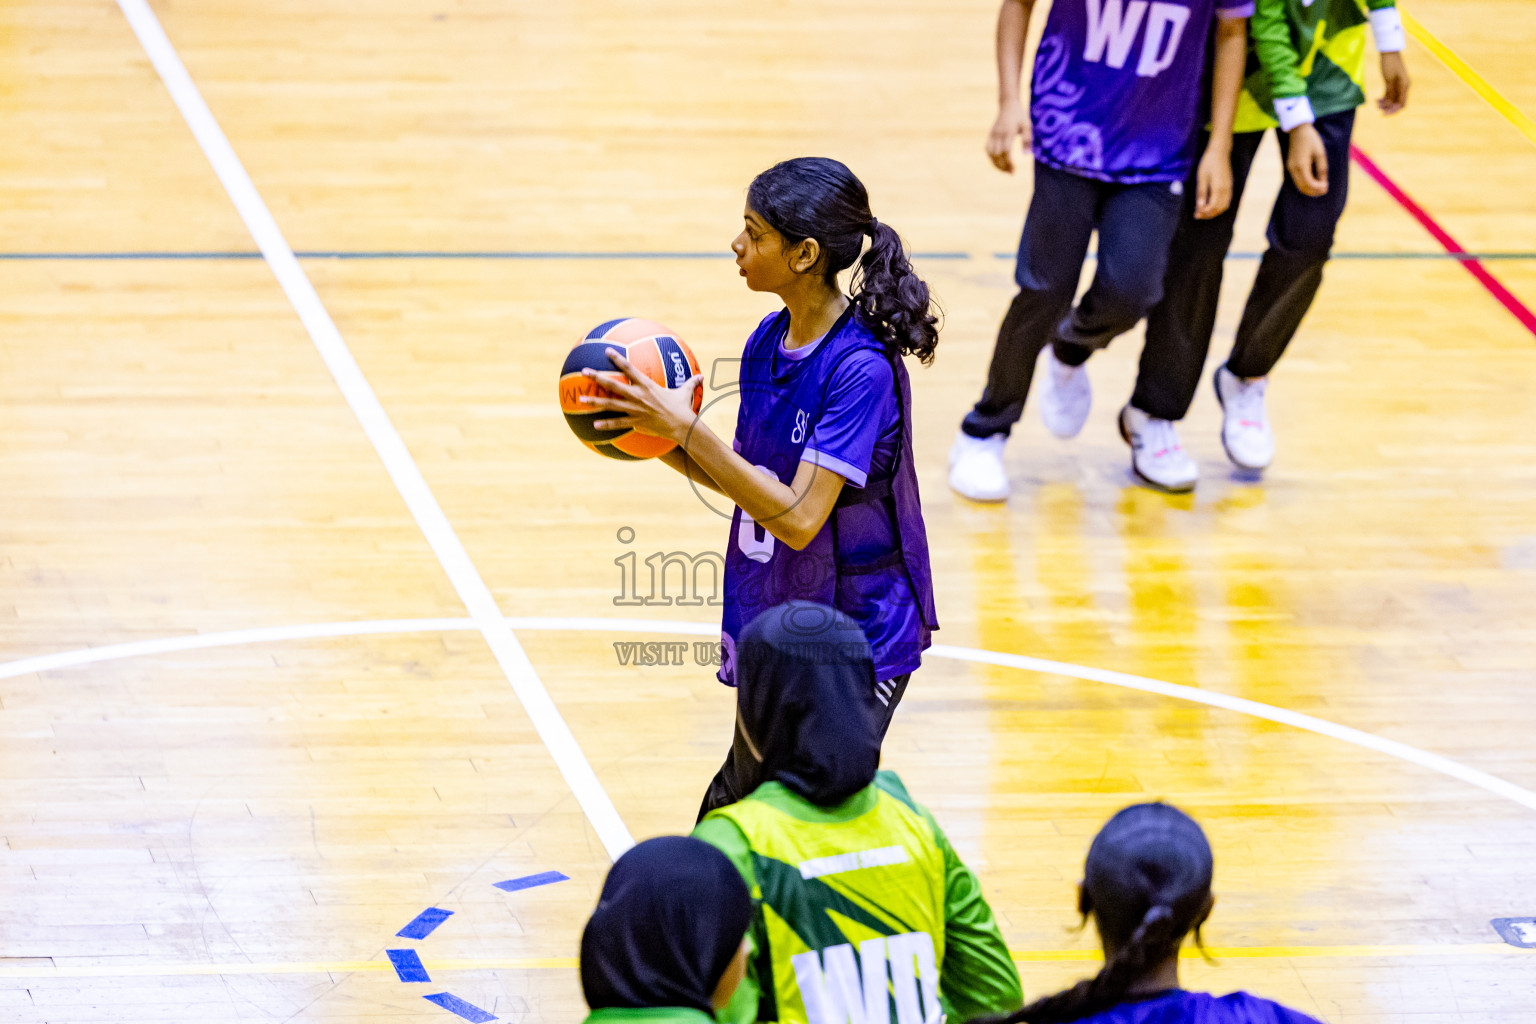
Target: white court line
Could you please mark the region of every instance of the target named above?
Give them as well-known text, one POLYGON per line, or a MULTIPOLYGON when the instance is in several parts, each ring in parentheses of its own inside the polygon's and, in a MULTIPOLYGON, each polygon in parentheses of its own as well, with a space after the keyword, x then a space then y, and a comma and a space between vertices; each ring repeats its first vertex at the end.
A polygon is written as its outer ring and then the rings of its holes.
POLYGON ((437 558, 608 853, 614 860, 634 841, 484 583, 276 223, 145 0, 118 0, 119 5, 297 314, 437 558))
POLYGON ((256 643, 366 635, 475 630, 477 625, 469 618, 442 618, 322 623, 294 626, 260 628, 205 634, 197 634, 116 644, 27 658, 0 665, 0 679, 126 658, 256 643))
MULTIPOLYGON (((475 568, 244 169, 144 0, 117 0, 331 372, 471 616, 612 858, 634 842, 512 631, 475 568)), ((937 656, 1054 674, 1125 687, 1231 710, 1310 731, 1392 756, 1457 779, 1536 810, 1536 793, 1436 754, 1321 719, 1258 702, 1131 675, 1006 654, 936 644, 930 651, 937 656)), ((619 624, 600 619, 546 620, 523 628, 614 629, 619 624)), ((716 628, 694 624, 655 622, 646 631, 714 636, 716 628)), ((171 650, 211 646, 211 636, 186 639, 205 642, 171 650)), ((87 651, 46 657, 84 657, 87 651)))
POLYGON ((1099 682, 1202 704, 1256 717, 1323 735, 1391 756, 1448 776, 1536 810, 1536 793, 1500 778, 1472 768, 1454 760, 1412 746, 1306 714, 1226 694, 1118 672, 1017 655, 936 644, 927 653, 942 657, 1099 682))
MULTIPOLYGON (((1536 792, 1425 750, 1302 713, 1230 695, 1118 672, 1013 654, 940 644, 926 652, 932 656, 1107 684, 1240 713, 1325 736, 1393 757, 1469 784, 1536 811, 1536 792)), ((121 644, 34 657, 0 664, 0 679, 137 656, 263 642, 391 633, 473 630, 480 626, 471 619, 408 619, 367 622, 338 622, 244 630, 121 644)), ((718 637, 716 624, 643 619, 586 617, 528 617, 503 620, 510 630, 573 632, 629 632, 718 637)))

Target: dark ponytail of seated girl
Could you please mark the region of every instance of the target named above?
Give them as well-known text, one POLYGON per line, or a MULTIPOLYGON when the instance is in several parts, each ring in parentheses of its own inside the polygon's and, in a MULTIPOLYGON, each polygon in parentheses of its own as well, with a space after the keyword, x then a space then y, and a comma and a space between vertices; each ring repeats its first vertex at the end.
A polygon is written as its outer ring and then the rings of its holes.
POLYGON ((832 283, 839 272, 858 264, 850 285, 851 297, 866 324, 892 354, 915 355, 923 364, 931 364, 938 339, 938 321, 927 285, 915 274, 897 232, 872 216, 865 187, 844 163, 826 158, 797 158, 779 163, 758 175, 748 189, 748 204, 791 245, 814 237, 824 254, 818 270, 832 283), (865 237, 870 239, 869 249, 860 257, 865 237))
POLYGON ((1108 956, 1100 973, 1066 990, 1038 1000, 1010 1015, 988 1019, 987 1024, 1067 1024, 1103 1012, 1126 1000, 1134 984, 1177 952, 1185 935, 1193 930, 1199 944, 1199 929, 1211 907, 1212 854, 1204 833, 1193 819, 1168 804, 1154 803, 1129 806, 1114 816, 1095 837, 1089 851, 1079 903, 1084 919, 1093 916, 1108 956))

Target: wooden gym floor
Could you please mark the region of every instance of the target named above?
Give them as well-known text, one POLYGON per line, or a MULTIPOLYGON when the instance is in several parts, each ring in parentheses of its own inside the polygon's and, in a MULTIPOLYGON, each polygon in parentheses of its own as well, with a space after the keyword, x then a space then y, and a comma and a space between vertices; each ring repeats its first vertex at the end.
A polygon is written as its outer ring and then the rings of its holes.
MULTIPOLYGON (((1204 821, 1217 848, 1220 903, 1207 935, 1217 963, 1187 962, 1190 985, 1255 990, 1337 1023, 1528 1024, 1536 1014, 1536 954, 1501 943, 1490 920, 1536 915, 1536 337, 1514 314, 1536 304, 1536 154, 1534 10, 1522 0, 1418 0, 1411 109, 1392 121, 1363 109, 1356 140, 1370 159, 1509 290, 1502 302, 1359 167, 1328 282, 1270 391, 1281 454, 1261 483, 1235 478, 1220 452, 1215 404, 1204 389, 1183 432, 1205 475, 1194 497, 1168 498, 1132 486, 1112 418, 1127 393, 1140 338, 1127 336, 1091 365, 1099 402, 1081 439, 1059 443, 1029 413, 1007 454, 1017 493, 1005 508, 970 507, 946 490, 944 453, 985 369, 1029 182, 996 174, 981 151, 993 110, 992 1, 544 3, 521 0, 154 0, 154 12, 316 291, 302 323, 121 10, 109 0, 14 0, 0 9, 0 81, 8 128, 0 172, 0 1021, 459 1020, 424 996, 445 993, 507 1021, 573 1022, 583 1011, 571 957, 613 849, 633 837, 685 830, 728 737, 732 697, 700 666, 621 665, 616 642, 708 639, 715 609, 617 605, 622 557, 720 550, 726 526, 663 467, 607 463, 579 448, 554 409, 555 370, 580 330, 612 315, 647 315, 677 328, 705 361, 732 357, 769 302, 744 290, 724 257, 752 174, 784 156, 840 156, 869 184, 877 214, 905 234, 949 313, 938 365, 914 373, 918 446, 944 631, 896 719, 886 753, 983 877, 1032 996, 1093 970, 1090 936, 1071 932, 1074 885, 1089 836, 1119 805, 1162 796, 1204 821), (428 906, 454 913, 421 939, 395 935, 428 906), (416 952, 431 983, 402 981, 387 949, 416 952), (505 893, 491 884, 550 872, 568 879, 505 893)), ((1213 357, 1225 355, 1279 176, 1271 154, 1250 186, 1213 357)))

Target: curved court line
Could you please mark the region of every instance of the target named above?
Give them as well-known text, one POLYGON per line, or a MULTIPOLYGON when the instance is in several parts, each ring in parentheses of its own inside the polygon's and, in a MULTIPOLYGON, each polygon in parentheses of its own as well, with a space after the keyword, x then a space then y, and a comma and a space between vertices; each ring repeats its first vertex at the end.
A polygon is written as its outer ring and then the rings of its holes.
POLYGON ((417 619, 319 623, 308 625, 258 628, 121 643, 27 658, 0 664, 0 679, 120 659, 256 643, 366 635, 424 632, 471 631, 476 628, 473 620, 466 618, 417 619))
POLYGON ((386 471, 556 765, 611 859, 633 846, 632 837, 561 714, 547 692, 453 528, 230 143, 145 0, 118 0, 119 6, 265 260, 386 471))
MULTIPOLYGON (((1014 654, 936 643, 927 653, 936 657, 1096 682, 1232 711, 1328 737, 1393 757, 1466 783, 1536 811, 1536 792, 1432 752, 1310 715, 1241 697, 1119 672, 1014 654)), ((0 664, 0 679, 33 673, 139 656, 275 641, 416 632, 477 631, 481 624, 469 618, 428 618, 311 624, 243 630, 126 643, 33 657, 0 664)), ((717 637, 720 629, 713 623, 683 622, 652 619, 587 617, 509 617, 502 620, 508 630, 567 632, 630 632, 717 637)))
POLYGON ((1118 672, 1023 656, 934 644, 929 653, 954 659, 1093 681, 1220 708, 1290 726, 1382 753, 1457 779, 1536 811, 1536 793, 1438 754, 1323 719, 1272 705, 1220 693, 1118 672))

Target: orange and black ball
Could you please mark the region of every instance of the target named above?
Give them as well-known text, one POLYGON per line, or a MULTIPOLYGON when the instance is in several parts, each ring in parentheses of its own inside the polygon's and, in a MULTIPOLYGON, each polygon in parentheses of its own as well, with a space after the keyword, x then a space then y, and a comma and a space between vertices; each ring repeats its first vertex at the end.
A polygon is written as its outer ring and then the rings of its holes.
MULTIPOLYGON (((561 409, 574 434, 589 448, 608 457, 623 460, 640 460, 662 456, 676 446, 671 440, 645 435, 630 429, 600 430, 593 426, 595 420, 621 418, 622 412, 595 410, 579 401, 582 395, 612 395, 595 380, 582 374, 588 367, 608 376, 625 379, 606 354, 609 348, 620 350, 637 370, 664 387, 678 388, 699 372, 698 360, 679 336, 658 323, 640 318, 624 318, 608 321, 592 329, 569 353, 560 372, 559 395, 561 409)), ((692 400, 695 413, 701 408, 702 389, 697 390, 692 400)))

